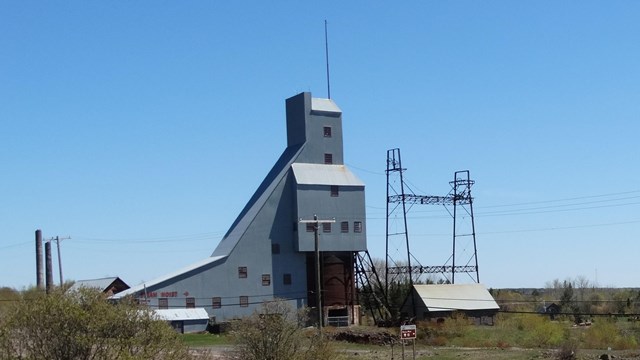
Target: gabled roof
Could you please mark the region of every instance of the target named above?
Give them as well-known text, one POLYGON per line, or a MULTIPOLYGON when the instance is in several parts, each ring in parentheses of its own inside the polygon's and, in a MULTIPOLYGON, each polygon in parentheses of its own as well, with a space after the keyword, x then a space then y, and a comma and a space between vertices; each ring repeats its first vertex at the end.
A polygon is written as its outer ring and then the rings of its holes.
POLYGON ((469 310, 499 310, 499 306, 485 287, 481 284, 435 284, 431 285, 414 285, 414 289, 417 294, 429 311, 433 312, 442 311, 469 310))
POLYGON ((153 311, 157 316, 160 320, 169 321, 199 320, 208 320, 209 316, 207 312, 204 308, 192 308, 188 309, 184 308, 178 309, 154 309, 153 311))
POLYGON ((68 291, 76 291, 82 288, 86 288, 97 289, 103 292, 110 289, 111 287, 116 286, 120 291, 128 289, 129 287, 126 283, 117 277, 108 277, 104 278, 96 279, 81 280, 75 281, 75 283, 70 287, 68 291))
POLYGON ((349 170, 346 166, 342 165, 310 164, 308 163, 294 163, 291 165, 297 183, 307 185, 327 185, 350 186, 364 186, 364 183, 349 170))
POLYGON ((220 260, 226 258, 226 256, 213 256, 192 264, 186 267, 179 270, 147 282, 144 282, 119 293, 111 297, 113 299, 119 299, 145 290, 145 288, 150 288, 169 280, 190 272, 197 270, 205 266, 220 260))

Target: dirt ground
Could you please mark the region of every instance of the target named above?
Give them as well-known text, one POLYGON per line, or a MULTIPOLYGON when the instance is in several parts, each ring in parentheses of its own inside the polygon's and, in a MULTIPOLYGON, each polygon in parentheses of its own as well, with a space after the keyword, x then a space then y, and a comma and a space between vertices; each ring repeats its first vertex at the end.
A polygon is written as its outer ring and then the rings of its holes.
MULTIPOLYGON (((535 360, 556 359, 556 349, 525 349, 513 348, 501 349, 438 347, 422 347, 415 350, 415 359, 422 360, 426 359, 453 360, 465 359, 490 360, 535 360)), ((414 359, 412 346, 406 346, 403 355, 401 346, 394 346, 392 350, 391 346, 368 346, 353 348, 349 346, 339 348, 347 360, 355 359, 362 360, 414 359)), ((640 350, 624 351, 590 350, 577 350, 576 355, 578 360, 599 359, 601 355, 608 354, 610 359, 621 360, 640 359, 640 350)), ((234 348, 227 346, 211 346, 192 349, 192 353, 199 359, 213 359, 217 360, 230 359, 229 352, 234 348)))

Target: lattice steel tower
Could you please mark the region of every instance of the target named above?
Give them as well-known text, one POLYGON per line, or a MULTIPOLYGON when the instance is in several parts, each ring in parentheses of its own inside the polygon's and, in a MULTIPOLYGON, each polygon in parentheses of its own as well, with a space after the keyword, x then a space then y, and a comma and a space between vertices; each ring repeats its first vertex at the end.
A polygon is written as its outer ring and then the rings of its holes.
POLYGON ((468 170, 455 171, 454 180, 450 182, 451 190, 447 196, 416 195, 406 183, 403 174, 406 169, 402 168, 400 149, 396 148, 387 151, 387 166, 386 237, 385 286, 388 294, 388 284, 401 276, 407 276, 411 286, 423 274, 431 274, 440 273, 451 283, 455 283, 455 273, 467 273, 473 281, 479 283, 477 252, 471 188, 475 181, 470 179, 468 170), (423 266, 410 251, 410 241, 407 220, 407 213, 415 205, 443 205, 451 215, 453 219, 452 253, 443 265, 429 266, 423 266), (406 249, 406 258, 402 259, 390 255, 389 248, 390 242, 396 244, 396 248, 406 249), (397 216, 400 211, 402 216, 400 230, 394 231, 390 229, 390 218, 397 216), (463 238, 471 238, 473 250, 467 251, 456 247, 463 238))

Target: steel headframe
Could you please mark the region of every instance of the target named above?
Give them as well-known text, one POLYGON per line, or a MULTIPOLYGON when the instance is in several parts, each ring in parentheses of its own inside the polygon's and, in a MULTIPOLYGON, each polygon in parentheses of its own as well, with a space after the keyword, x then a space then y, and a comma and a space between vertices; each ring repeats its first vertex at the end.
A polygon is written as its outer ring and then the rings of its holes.
POLYGON ((399 275, 407 275, 410 286, 423 274, 431 274, 440 273, 446 277, 450 273, 450 282, 455 284, 455 273, 476 274, 474 281, 479 283, 477 251, 473 210, 473 199, 471 195, 471 188, 474 183, 470 178, 469 170, 455 171, 454 180, 450 182, 451 190, 449 194, 445 196, 417 195, 405 190, 409 188, 406 184, 403 173, 406 169, 402 167, 400 149, 396 148, 387 151, 387 165, 386 174, 387 178, 386 227, 385 293, 388 293, 389 282, 394 280, 399 275), (444 265, 434 266, 422 266, 416 258, 411 254, 407 221, 407 211, 414 205, 442 205, 452 207, 451 213, 453 220, 453 249, 451 255, 444 265), (399 264, 400 260, 392 257, 389 251, 390 238, 402 235, 406 252, 406 264, 399 264), (457 265, 460 261, 456 246, 460 237, 472 237, 473 247, 473 253, 466 259, 462 259, 463 265, 457 265), (389 221, 398 211, 402 211, 402 231, 390 232, 389 221), (463 226, 464 221, 470 219, 470 230, 463 226), (390 275, 394 276, 390 280, 390 275))

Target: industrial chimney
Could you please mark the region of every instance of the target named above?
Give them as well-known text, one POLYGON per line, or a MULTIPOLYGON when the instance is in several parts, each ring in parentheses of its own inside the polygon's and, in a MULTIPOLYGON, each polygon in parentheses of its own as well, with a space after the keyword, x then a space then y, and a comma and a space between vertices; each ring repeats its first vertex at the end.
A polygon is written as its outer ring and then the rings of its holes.
POLYGON ((42 233, 40 229, 36 229, 35 233, 36 263, 36 267, 37 287, 40 291, 44 289, 43 273, 43 264, 42 241, 42 233))
POLYGON ((49 293, 53 290, 54 283, 53 280, 52 261, 51 248, 51 243, 52 242, 49 241, 45 242, 45 256, 46 278, 46 292, 49 293))

